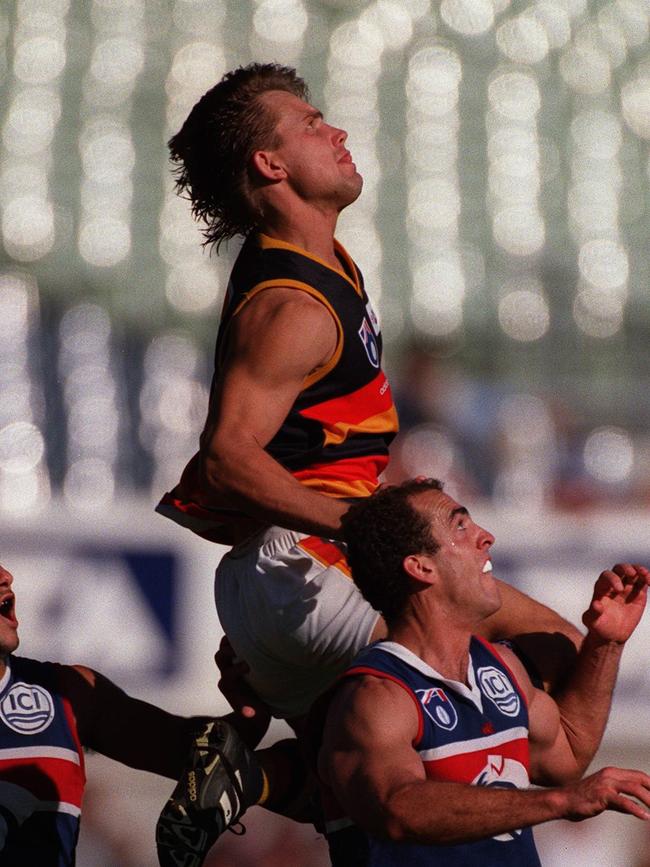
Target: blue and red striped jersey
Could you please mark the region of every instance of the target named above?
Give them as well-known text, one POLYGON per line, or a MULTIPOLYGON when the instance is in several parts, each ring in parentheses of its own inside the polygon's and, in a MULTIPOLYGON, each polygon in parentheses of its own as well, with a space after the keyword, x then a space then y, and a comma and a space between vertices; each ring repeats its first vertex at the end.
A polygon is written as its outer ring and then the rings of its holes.
POLYGON ((74 863, 85 777, 84 758, 71 705, 60 688, 60 677, 64 666, 12 656, 7 661, 7 668, 0 684, 0 862, 7 867, 34 865, 41 867, 65 867, 74 863))

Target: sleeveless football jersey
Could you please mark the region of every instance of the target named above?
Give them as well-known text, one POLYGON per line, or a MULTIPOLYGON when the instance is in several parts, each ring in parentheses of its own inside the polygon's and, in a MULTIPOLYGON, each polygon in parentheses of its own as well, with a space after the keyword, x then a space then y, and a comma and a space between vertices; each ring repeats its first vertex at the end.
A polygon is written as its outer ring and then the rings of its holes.
POLYGON ((85 775, 83 753, 70 703, 61 694, 57 684, 62 666, 11 656, 7 662, 7 670, 0 684, 0 863, 5 867, 61 867, 74 864, 85 775))
MULTIPOLYGON (((372 494, 388 459, 388 446, 397 431, 397 417, 388 382, 381 368, 382 343, 378 323, 364 289, 361 273, 341 245, 335 242, 341 269, 334 269, 321 260, 290 244, 261 235, 247 239, 233 268, 217 337, 213 390, 221 370, 229 325, 234 315, 257 294, 272 287, 287 287, 309 294, 329 309, 337 328, 337 345, 331 360, 307 376, 302 389, 279 430, 266 447, 267 452, 303 484, 329 496, 351 498, 372 494)), ((213 541, 230 543, 258 528, 260 523, 240 513, 228 503, 204 505, 198 484, 198 455, 194 456, 185 469, 179 485, 162 499, 156 510, 213 541)))
MULTIPOLYGON (((473 638, 470 647, 469 686, 445 679, 405 647, 392 642, 379 642, 362 651, 344 677, 367 675, 387 678, 403 687, 414 701, 420 721, 415 746, 429 779, 507 788, 527 788, 529 784, 528 714, 526 701, 511 672, 492 646, 478 638, 473 638)), ((359 829, 349 827, 349 822, 335 820, 331 825, 330 846, 334 866, 363 865, 367 867, 509 867, 536 867, 540 864, 530 827, 465 844, 439 846, 399 843, 366 836, 363 844, 359 829)))

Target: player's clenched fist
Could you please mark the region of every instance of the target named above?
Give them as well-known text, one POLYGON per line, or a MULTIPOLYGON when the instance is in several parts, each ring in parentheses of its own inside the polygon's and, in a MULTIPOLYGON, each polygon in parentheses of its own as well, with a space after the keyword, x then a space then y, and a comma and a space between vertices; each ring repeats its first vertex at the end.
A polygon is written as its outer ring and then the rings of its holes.
POLYGON ((597 815, 606 810, 612 810, 633 815, 644 820, 650 819, 650 776, 640 771, 622 769, 614 767, 606 767, 576 783, 563 787, 562 792, 567 798, 566 818, 572 821, 580 821, 597 815))
POLYGON ((624 563, 615 565, 613 569, 602 572, 596 582, 592 600, 582 619, 592 636, 601 640, 622 643, 628 639, 637 625, 645 608, 648 586, 650 582, 650 571, 643 566, 624 563))

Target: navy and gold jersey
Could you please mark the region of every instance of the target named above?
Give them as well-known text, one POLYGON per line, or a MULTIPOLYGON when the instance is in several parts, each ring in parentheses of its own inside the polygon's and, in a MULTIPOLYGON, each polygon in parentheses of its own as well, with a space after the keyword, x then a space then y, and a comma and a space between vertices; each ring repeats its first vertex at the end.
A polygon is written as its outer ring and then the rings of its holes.
POLYGON ((62 666, 13 656, 7 660, 7 668, 0 685, 0 863, 9 867, 36 865, 40 867, 66 867, 74 864, 85 778, 83 751, 78 736, 74 714, 61 679, 62 666))
MULTIPOLYGON (((331 359, 306 377, 304 385, 278 431, 266 447, 267 452, 304 485, 329 496, 350 498, 370 495, 378 485, 378 478, 388 462, 388 446, 397 431, 397 416, 387 379, 381 368, 382 336, 358 269, 341 244, 334 244, 342 268, 336 269, 298 247, 259 234, 246 240, 233 269, 221 317, 216 347, 213 393, 221 373, 231 319, 258 293, 276 287, 288 287, 308 294, 327 307, 337 327, 337 344, 331 359)), ((232 508, 228 502, 205 504, 198 486, 199 459, 196 454, 185 469, 179 485, 162 499, 156 510, 213 541, 230 543, 257 528, 258 522, 232 508)))

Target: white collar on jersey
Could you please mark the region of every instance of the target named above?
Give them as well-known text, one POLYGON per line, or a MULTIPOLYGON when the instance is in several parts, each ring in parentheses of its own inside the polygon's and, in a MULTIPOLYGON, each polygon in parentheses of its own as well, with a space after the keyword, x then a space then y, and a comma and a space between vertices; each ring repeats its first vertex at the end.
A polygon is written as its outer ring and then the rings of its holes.
POLYGON ((5 661, 6 665, 5 671, 0 681, 0 694, 3 692, 7 685, 11 676, 11 656, 7 656, 5 661))
POLYGON ((446 677, 425 662, 410 650, 397 642, 387 641, 378 641, 371 647, 377 647, 390 653, 419 671, 426 676, 441 681, 452 690, 469 700, 482 712, 482 694, 477 684, 471 654, 469 658, 467 677, 469 686, 461 682, 446 677))

